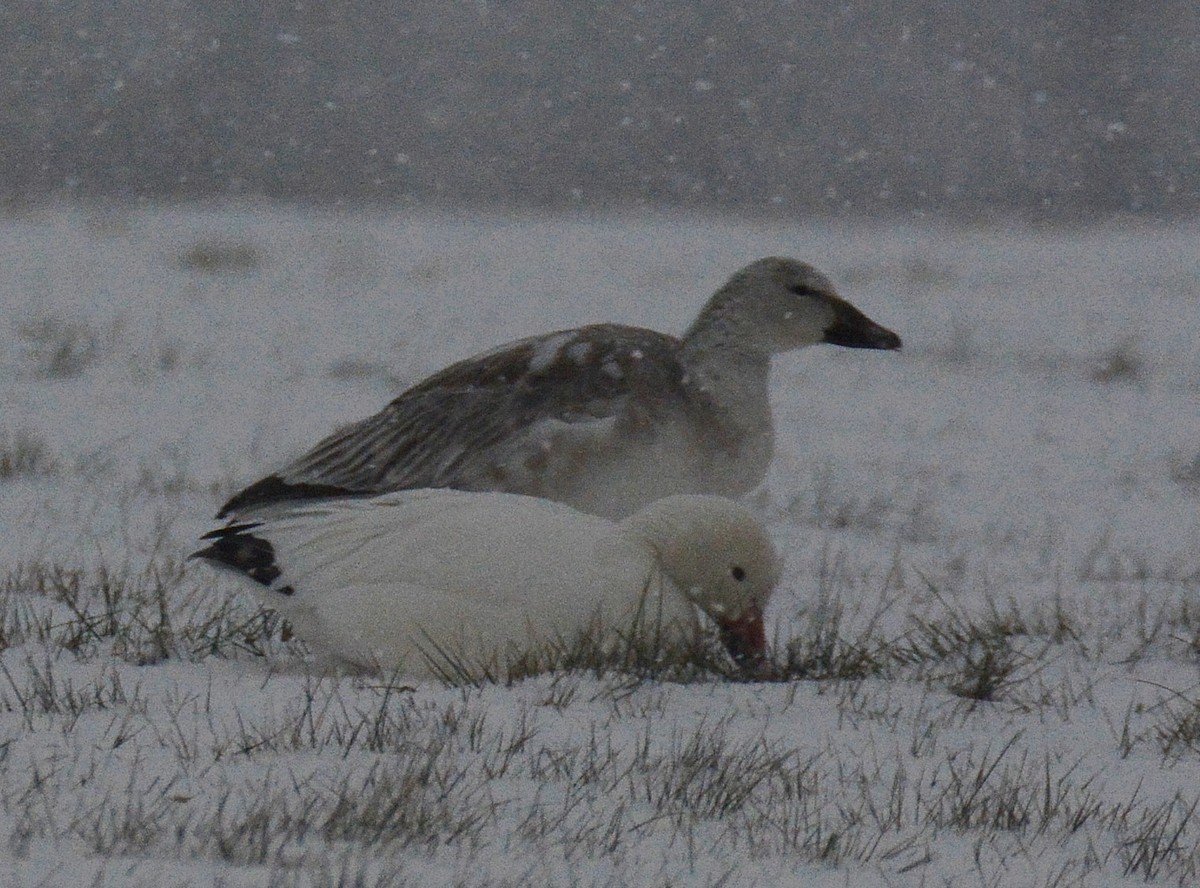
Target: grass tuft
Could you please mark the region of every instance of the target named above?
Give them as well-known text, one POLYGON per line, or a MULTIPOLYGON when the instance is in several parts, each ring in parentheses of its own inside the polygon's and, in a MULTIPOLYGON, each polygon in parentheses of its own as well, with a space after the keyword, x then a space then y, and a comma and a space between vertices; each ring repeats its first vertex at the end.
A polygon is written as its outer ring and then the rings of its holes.
POLYGON ((260 250, 252 244, 241 242, 212 239, 199 241, 181 253, 178 258, 179 265, 185 270, 212 274, 243 274, 257 270, 263 263, 264 257, 260 250))
POLYGON ((195 587, 180 563, 164 559, 141 570, 97 568, 89 569, 66 568, 56 563, 32 562, 18 565, 0 580, 0 652, 27 643, 49 644, 85 661, 110 655, 135 665, 150 665, 172 658, 194 659, 209 656, 235 656, 242 652, 261 657, 277 646, 279 617, 262 609, 248 614, 232 599, 195 587))
POLYGON ((47 317, 28 321, 19 328, 19 332, 27 347, 27 355, 36 376, 48 379, 67 379, 82 376, 100 357, 100 336, 94 328, 86 323, 47 317))
POLYGON ((21 430, 16 432, 0 434, 0 480, 22 477, 31 477, 52 475, 57 470, 57 464, 45 439, 34 433, 21 430))
POLYGON ((1115 345, 1101 355, 1090 372, 1090 378, 1095 382, 1106 385, 1137 382, 1143 379, 1145 372, 1145 360, 1138 351, 1135 340, 1128 338, 1115 345))
POLYGON ((714 637, 684 638, 661 631, 638 620, 632 626, 619 630, 594 625, 572 637, 553 639, 537 645, 510 648, 484 661, 462 655, 428 640, 425 652, 427 664, 440 680, 450 686, 511 685, 540 675, 585 672, 597 677, 618 673, 637 683, 649 681, 683 683, 754 678, 753 672, 738 668, 714 637))
POLYGON ((894 659, 894 655, 883 641, 874 637, 871 629, 865 630, 852 639, 843 634, 843 609, 839 603, 823 609, 810 623, 808 633, 790 638, 783 647, 782 662, 776 663, 775 678, 780 681, 801 680, 859 680, 886 674, 894 659))

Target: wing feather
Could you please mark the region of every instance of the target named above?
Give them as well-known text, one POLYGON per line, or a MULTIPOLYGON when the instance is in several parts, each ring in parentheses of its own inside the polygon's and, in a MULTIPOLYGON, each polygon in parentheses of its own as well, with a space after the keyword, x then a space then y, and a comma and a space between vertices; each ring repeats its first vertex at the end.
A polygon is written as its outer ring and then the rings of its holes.
POLYGON ((683 372, 677 360, 678 339, 640 328, 602 324, 530 338, 448 367, 403 393, 377 414, 337 430, 288 466, 238 493, 222 508, 221 517, 258 505, 331 494, 356 495, 424 487, 533 492, 505 472, 505 463, 537 454, 548 430, 607 420, 643 428, 655 405, 681 393, 683 372))

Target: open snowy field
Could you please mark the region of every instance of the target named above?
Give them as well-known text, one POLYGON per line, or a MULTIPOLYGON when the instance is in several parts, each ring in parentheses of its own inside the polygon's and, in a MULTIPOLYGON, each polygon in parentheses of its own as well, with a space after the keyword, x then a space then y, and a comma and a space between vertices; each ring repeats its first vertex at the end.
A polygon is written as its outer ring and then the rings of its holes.
POLYGON ((1078 231, 753 224, 654 216, 606 220, 249 210, 58 210, 32 210, 0 221, 0 886, 762 886, 1192 886, 1200 875, 1200 227, 1118 227, 1078 231), (810 260, 864 311, 905 338, 900 354, 817 347, 778 359, 772 376, 779 448, 767 484, 750 498, 787 559, 768 627, 792 680, 752 683, 700 676, 558 673, 481 687, 452 688, 315 674, 303 648, 231 580, 184 559, 223 498, 446 363, 519 336, 606 319, 678 332, 734 269, 772 253, 810 260))

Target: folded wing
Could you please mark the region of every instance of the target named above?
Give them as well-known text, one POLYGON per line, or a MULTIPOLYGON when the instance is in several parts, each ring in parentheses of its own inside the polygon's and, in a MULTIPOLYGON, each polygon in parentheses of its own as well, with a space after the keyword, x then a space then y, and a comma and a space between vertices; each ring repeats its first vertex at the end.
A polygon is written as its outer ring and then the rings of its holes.
POLYGON ((585 437, 593 431, 607 433, 653 426, 657 405, 680 400, 683 373, 675 357, 678 341, 661 333, 616 325, 597 325, 527 339, 493 352, 452 365, 402 394, 376 415, 338 430, 290 465, 241 491, 223 506, 219 518, 271 503, 325 496, 366 495, 411 488, 448 488, 537 494, 538 465, 559 441, 585 437))

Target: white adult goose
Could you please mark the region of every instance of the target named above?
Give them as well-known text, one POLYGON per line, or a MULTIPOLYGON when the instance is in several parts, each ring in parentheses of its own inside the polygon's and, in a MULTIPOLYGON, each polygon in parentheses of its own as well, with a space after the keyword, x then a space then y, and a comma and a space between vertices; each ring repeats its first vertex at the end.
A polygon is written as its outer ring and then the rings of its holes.
POLYGON ((714 622, 730 654, 744 666, 764 662, 763 610, 779 576, 779 562, 767 532, 745 508, 725 498, 682 494, 657 501, 619 522, 581 512, 563 504, 522 495, 444 490, 398 491, 378 497, 318 501, 275 508, 261 522, 229 525, 205 535, 211 545, 193 555, 235 571, 291 622, 300 636, 335 661, 421 677, 500 664, 511 653, 597 631, 605 642, 637 625, 679 639, 699 632, 698 608, 714 622))
POLYGON ((763 258, 738 271, 714 294, 681 339, 641 328, 609 324, 593 325, 524 339, 450 366, 400 395, 378 414, 338 430, 289 465, 240 491, 223 506, 218 518, 256 512, 265 504, 340 495, 371 495, 399 489, 434 488, 521 493, 565 502, 589 513, 620 518, 661 497, 677 493, 744 494, 762 481, 772 455, 774 433, 767 394, 771 355, 820 342, 865 349, 899 350, 902 340, 838 296, 831 282, 811 265, 785 258, 763 258))

